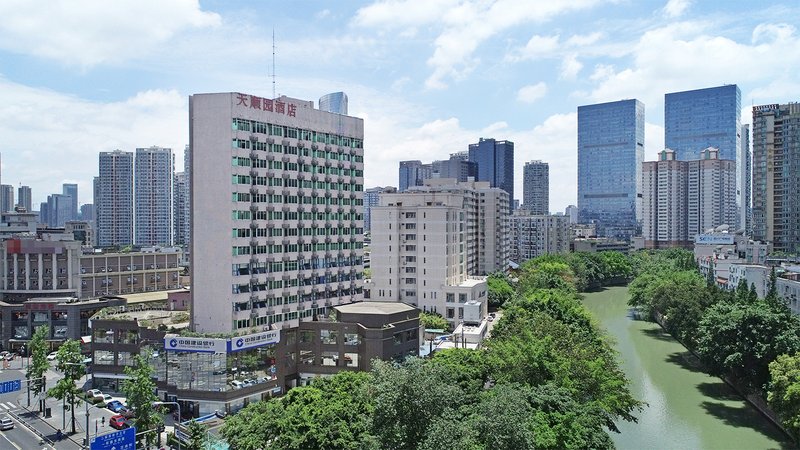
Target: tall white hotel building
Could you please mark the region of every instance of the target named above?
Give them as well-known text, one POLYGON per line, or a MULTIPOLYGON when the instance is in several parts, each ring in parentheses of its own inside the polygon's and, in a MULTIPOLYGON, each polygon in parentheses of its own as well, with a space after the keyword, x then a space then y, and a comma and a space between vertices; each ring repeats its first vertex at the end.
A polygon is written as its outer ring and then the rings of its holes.
POLYGON ((237 93, 194 94, 189 99, 191 161, 190 180, 191 211, 192 327, 197 332, 233 332, 295 327, 299 323, 327 313, 329 307, 363 299, 363 119, 316 110, 312 102, 282 96, 273 100, 237 93))

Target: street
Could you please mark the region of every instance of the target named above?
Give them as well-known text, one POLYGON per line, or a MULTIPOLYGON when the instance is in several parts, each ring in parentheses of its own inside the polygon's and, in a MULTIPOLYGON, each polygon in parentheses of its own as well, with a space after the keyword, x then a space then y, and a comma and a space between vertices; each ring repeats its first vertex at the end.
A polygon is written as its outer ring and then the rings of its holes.
MULTIPOLYGON (((31 395, 29 407, 23 364, 27 368, 27 362, 19 357, 9 363, 9 368, 0 369, 0 381, 23 380, 22 390, 0 394, 0 417, 7 415, 15 422, 15 429, 0 432, 0 448, 35 449, 47 448, 62 449, 80 449, 85 438, 86 406, 82 403, 76 407, 75 416, 76 434, 70 436, 67 431, 71 431, 71 412, 63 409, 62 402, 52 398, 47 398, 45 406, 51 409, 51 417, 46 419, 43 414, 39 414, 38 399, 31 395), (59 428, 64 434, 64 438, 56 443, 56 435, 59 428)), ((108 424, 110 419, 114 414, 106 408, 89 405, 89 432, 90 438, 98 434, 104 434, 114 430, 108 424)), ((62 376, 52 368, 55 363, 51 363, 51 369, 46 373, 47 389, 51 389, 62 376)), ((88 387, 89 377, 85 376, 79 384, 83 391, 88 387)))

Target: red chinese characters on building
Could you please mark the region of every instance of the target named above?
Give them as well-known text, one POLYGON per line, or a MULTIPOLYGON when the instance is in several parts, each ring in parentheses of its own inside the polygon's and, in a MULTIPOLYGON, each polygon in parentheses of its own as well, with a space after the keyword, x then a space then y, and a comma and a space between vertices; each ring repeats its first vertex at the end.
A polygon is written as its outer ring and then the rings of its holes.
POLYGON ((292 117, 296 117, 297 109, 297 105, 293 103, 287 103, 279 100, 275 100, 237 93, 236 96, 237 101, 236 106, 242 105, 242 106, 260 110, 274 112, 292 117))

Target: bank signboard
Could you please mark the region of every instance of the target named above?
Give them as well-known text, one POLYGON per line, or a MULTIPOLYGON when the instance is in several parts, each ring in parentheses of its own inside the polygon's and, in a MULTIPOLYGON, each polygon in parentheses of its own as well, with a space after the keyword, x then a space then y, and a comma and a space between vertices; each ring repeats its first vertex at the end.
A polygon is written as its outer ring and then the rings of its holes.
POLYGON ((183 337, 175 335, 167 335, 164 339, 164 351, 188 352, 219 353, 226 353, 227 347, 227 339, 194 337, 183 337))
POLYGON ((695 244, 712 245, 734 245, 734 235, 730 234, 699 234, 695 236, 695 244))
POLYGON ((272 344, 277 344, 280 339, 280 330, 275 330, 236 337, 232 337, 228 343, 228 352, 235 352, 272 344))

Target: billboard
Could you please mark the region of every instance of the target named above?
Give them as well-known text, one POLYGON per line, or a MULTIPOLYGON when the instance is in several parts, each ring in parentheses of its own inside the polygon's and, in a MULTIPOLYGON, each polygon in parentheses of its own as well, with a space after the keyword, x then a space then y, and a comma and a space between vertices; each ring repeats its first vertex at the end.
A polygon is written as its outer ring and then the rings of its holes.
POLYGON ((135 450, 135 442, 136 428, 133 427, 128 428, 94 437, 90 443, 90 450, 135 450))
POLYGON ((734 245, 734 234, 699 234, 695 236, 695 244, 712 245, 734 245))
POLYGON ((166 335, 164 339, 164 351, 188 352, 219 353, 226 353, 227 347, 227 339, 194 337, 185 337, 174 335, 166 335))
POLYGON ((275 331, 270 331, 252 334, 239 337, 232 337, 228 343, 229 344, 228 351, 231 352, 235 352, 249 349, 271 344, 277 344, 280 339, 280 330, 273 330, 275 331))

